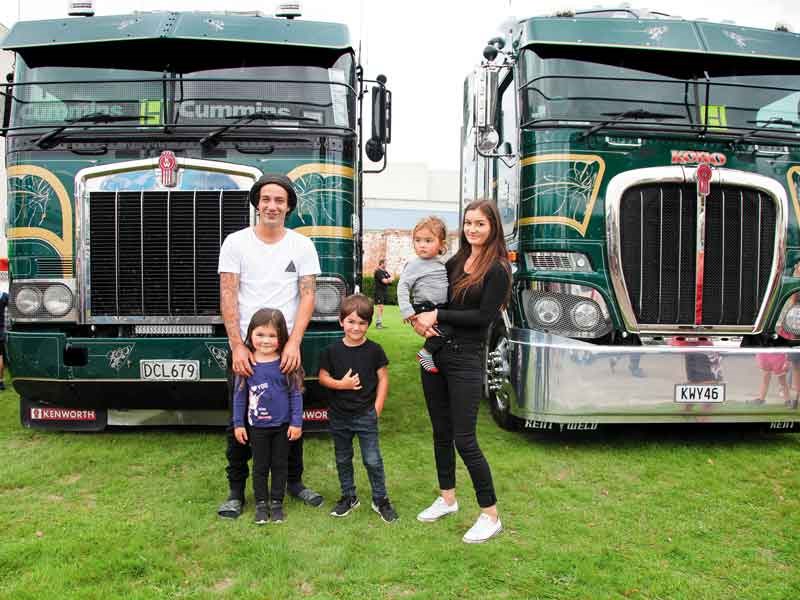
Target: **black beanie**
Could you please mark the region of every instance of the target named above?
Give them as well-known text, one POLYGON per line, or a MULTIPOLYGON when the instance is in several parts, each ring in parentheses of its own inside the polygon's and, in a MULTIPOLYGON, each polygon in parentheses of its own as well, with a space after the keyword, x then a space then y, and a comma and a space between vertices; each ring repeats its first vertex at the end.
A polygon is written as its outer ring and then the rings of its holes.
POLYGON ((297 203, 297 196, 293 185, 290 179, 284 175, 280 174, 264 174, 253 185, 249 194, 250 203, 256 208, 258 208, 259 198, 261 188, 267 184, 275 184, 281 186, 287 191, 289 212, 293 211, 297 203))

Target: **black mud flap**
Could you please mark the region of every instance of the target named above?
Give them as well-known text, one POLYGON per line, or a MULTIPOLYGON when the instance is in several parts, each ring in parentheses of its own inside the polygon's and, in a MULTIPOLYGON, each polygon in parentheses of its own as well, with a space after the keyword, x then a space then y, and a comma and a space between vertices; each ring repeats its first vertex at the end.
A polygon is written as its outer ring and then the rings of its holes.
POLYGON ((108 419, 107 410, 96 408, 89 409, 73 408, 65 408, 29 400, 20 397, 20 418, 22 426, 27 428, 60 431, 101 431, 106 428, 108 419))

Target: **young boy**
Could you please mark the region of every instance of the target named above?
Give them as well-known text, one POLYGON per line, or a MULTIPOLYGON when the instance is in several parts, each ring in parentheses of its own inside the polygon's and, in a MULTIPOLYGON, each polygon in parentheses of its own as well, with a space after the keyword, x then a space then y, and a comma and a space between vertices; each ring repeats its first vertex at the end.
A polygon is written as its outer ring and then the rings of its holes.
POLYGON ((379 514, 384 522, 391 523, 399 518, 389 499, 385 487, 384 468, 379 446, 378 418, 382 411, 388 392, 388 360, 380 345, 367 339, 366 332, 372 320, 374 307, 372 301, 364 295, 356 294, 344 298, 341 305, 339 322, 344 331, 343 339, 325 348, 320 355, 319 383, 330 390, 329 425, 334 444, 335 457, 342 495, 330 514, 335 517, 344 517, 360 505, 356 492, 353 467, 353 436, 358 436, 363 462, 366 468, 372 489, 372 509, 379 514))

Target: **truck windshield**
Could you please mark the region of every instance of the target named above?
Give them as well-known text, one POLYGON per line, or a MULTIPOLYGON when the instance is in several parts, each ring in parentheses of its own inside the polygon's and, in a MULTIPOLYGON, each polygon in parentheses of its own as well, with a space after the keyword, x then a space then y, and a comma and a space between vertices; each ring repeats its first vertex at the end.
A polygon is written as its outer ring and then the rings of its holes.
POLYGON ((795 138, 799 129, 800 77, 795 66, 779 61, 733 59, 722 56, 704 56, 668 55, 654 52, 614 51, 571 47, 558 49, 540 47, 525 50, 522 55, 522 123, 528 126, 546 127, 582 124, 595 130, 623 126, 627 129, 687 130, 718 134, 795 138))
POLYGON ((96 127, 145 131, 151 128, 168 126, 172 129, 192 129, 206 133, 209 127, 219 127, 252 114, 275 114, 275 120, 254 119, 236 128, 237 135, 262 131, 276 126, 282 128, 326 128, 352 130, 355 126, 355 100, 353 56, 346 52, 330 68, 310 65, 240 66, 228 68, 199 69, 183 72, 166 69, 160 71, 93 67, 55 66, 28 67, 20 56, 14 84, 9 133, 43 133, 50 127, 59 127, 69 123, 80 123, 81 128, 96 127), (86 124, 86 115, 108 115, 114 117, 136 117, 136 119, 108 119, 86 124))

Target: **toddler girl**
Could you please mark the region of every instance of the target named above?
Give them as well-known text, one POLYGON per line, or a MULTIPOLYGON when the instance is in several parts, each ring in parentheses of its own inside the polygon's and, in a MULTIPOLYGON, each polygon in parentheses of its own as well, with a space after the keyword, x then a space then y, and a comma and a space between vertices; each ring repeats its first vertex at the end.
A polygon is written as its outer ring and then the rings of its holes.
POLYGON ((279 310, 267 308, 256 311, 250 322, 245 342, 253 354, 256 362, 253 366, 253 374, 245 378, 237 377, 233 401, 234 417, 234 434, 239 444, 251 443, 253 456, 253 484, 256 503, 255 520, 256 524, 264 524, 271 519, 274 524, 284 521, 283 500, 288 472, 289 440, 297 440, 302 434, 302 409, 303 373, 302 366, 287 375, 280 371, 280 355, 289 337, 284 316, 279 310), (267 479, 270 472, 272 476, 270 490, 270 504, 267 503, 267 479))
MULTIPOLYGON (((445 307, 447 302, 448 284, 447 271, 440 257, 446 253, 446 226, 440 218, 433 216, 422 218, 415 226, 412 234, 414 250, 417 258, 408 262, 400 277, 397 289, 398 302, 402 318, 407 321, 412 320, 415 314, 445 307)), ((428 338, 416 355, 424 370, 434 373, 439 373, 432 356, 446 340, 441 330, 440 335, 428 338)))

